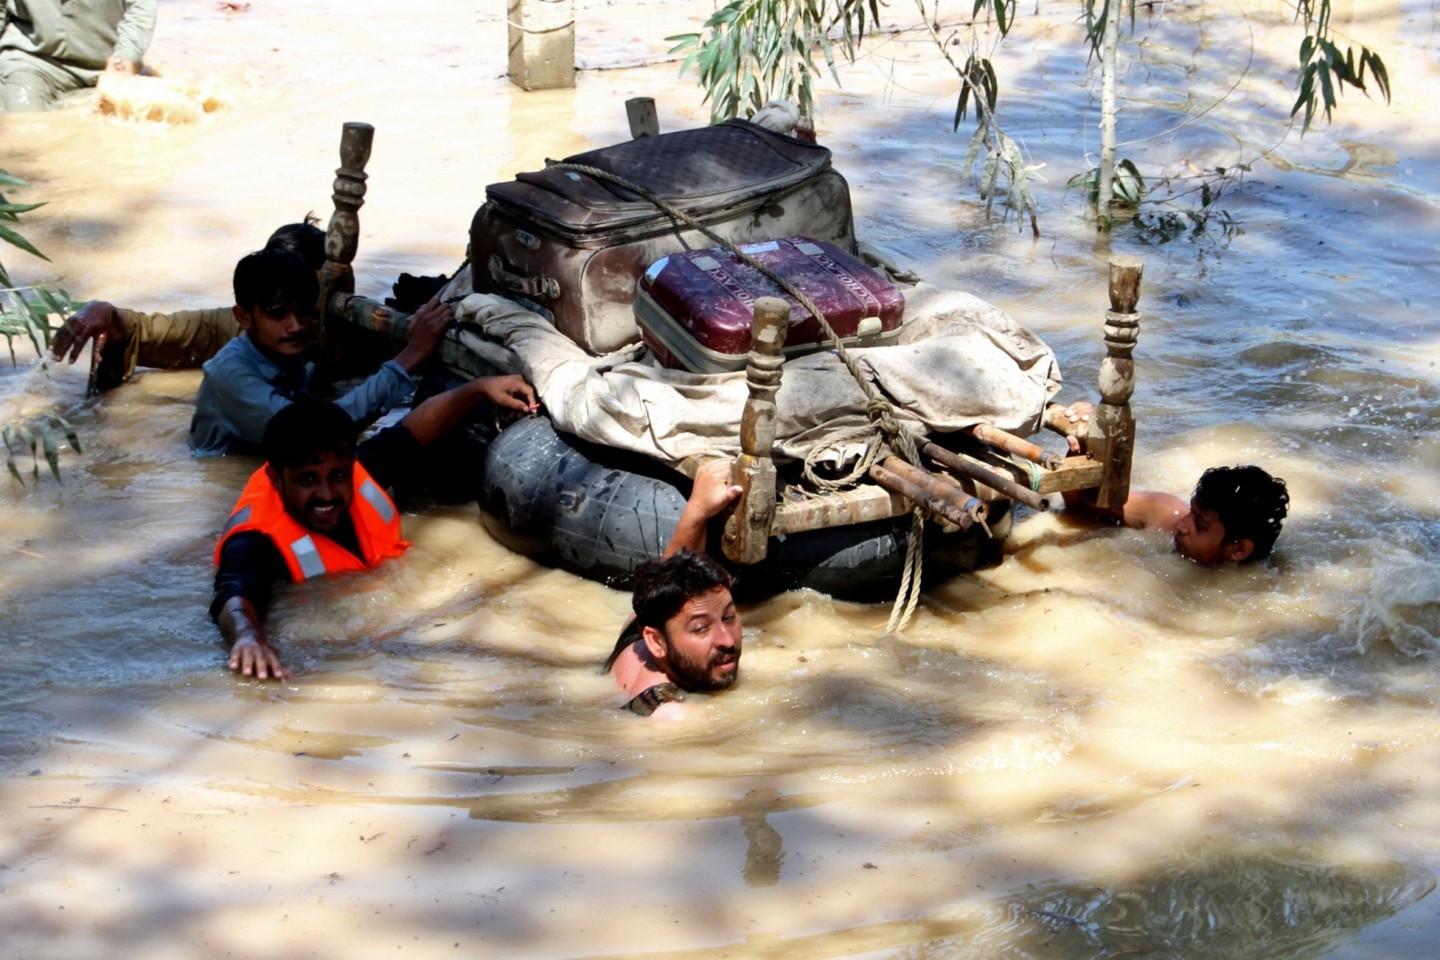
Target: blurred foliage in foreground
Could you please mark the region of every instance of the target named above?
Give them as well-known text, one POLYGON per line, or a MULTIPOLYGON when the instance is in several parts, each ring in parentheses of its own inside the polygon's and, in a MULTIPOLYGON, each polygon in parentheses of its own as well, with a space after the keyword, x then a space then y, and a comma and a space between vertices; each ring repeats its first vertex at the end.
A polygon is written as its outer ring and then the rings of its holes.
MULTIPOLYGON (((73 311, 73 303, 64 291, 45 286, 15 287, 4 264, 0 259, 0 335, 6 339, 12 365, 16 365, 15 338, 28 338, 40 358, 42 368, 53 337, 63 319, 73 311)), ((0 420, 0 441, 5 451, 6 466, 12 477, 23 484, 24 478, 16 461, 16 453, 28 450, 32 460, 31 476, 38 480, 42 454, 56 480, 60 480, 59 459, 59 436, 63 435, 76 452, 80 452, 78 437, 72 425, 57 413, 47 412, 18 420, 0 420)), ((20 216, 41 207, 43 203, 15 203, 0 191, 0 242, 42 259, 49 259, 19 232, 20 216)), ((0 190, 29 187, 25 181, 0 169, 0 190)))

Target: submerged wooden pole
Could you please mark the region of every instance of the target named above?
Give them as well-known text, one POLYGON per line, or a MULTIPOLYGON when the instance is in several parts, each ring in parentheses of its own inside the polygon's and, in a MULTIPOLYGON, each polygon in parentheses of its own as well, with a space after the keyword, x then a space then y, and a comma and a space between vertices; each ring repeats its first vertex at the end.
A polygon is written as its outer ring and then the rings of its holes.
POLYGON ((1135 371, 1132 353, 1138 338, 1140 318, 1137 310, 1143 266, 1138 257, 1116 256, 1110 260, 1109 293, 1111 308, 1106 314, 1104 336, 1107 356, 1102 360, 1099 377, 1100 403, 1094 411, 1088 434, 1086 448, 1088 454, 1102 465, 1102 474, 1095 500, 1097 507, 1109 510, 1122 509, 1128 497, 1136 425, 1129 404, 1134 389, 1135 371))
POLYGON ((654 99, 650 97, 636 97, 628 99, 625 103, 632 139, 657 136, 659 132, 658 118, 654 99))
POLYGON ((783 358, 781 353, 788 330, 790 308, 787 302, 774 296, 756 300, 752 328, 752 346, 746 368, 749 393, 742 419, 740 433, 741 454, 731 466, 731 483, 742 486, 742 493, 725 525, 722 547, 726 556, 734 563, 753 564, 765 559, 776 507, 776 471, 771 455, 776 433, 776 412, 775 397, 781 382, 783 358))

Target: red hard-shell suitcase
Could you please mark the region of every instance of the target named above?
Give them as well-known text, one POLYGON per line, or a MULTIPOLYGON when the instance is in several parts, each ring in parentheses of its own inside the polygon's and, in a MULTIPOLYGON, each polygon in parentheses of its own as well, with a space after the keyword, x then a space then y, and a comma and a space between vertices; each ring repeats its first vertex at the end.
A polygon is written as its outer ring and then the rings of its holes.
MULTIPOLYGON (((663 366, 706 374, 742 369, 750 348, 754 301, 762 296, 777 296, 792 304, 784 353, 793 356, 822 349, 830 341, 818 319, 766 277, 722 248, 672 254, 654 263, 642 278, 635 299, 635 314, 645 342, 663 366)), ((818 307, 846 345, 873 346, 898 338, 904 306, 903 294, 883 276, 832 244, 804 236, 743 245, 739 249, 794 285, 818 307)))
MULTIPOLYGON (((487 186, 487 199, 471 223, 470 250, 475 289, 514 297, 551 316, 558 329, 591 352, 603 354, 639 338, 632 307, 637 282, 647 265, 670 253, 713 246, 714 241, 657 209, 653 203, 618 186, 581 173, 552 168, 519 175, 515 181, 487 186)), ((611 172, 662 197, 731 242, 742 243, 798 234, 824 239, 846 250, 854 250, 853 219, 846 180, 831 168, 830 150, 738 120, 717 125, 639 139, 566 158, 571 162, 611 172)))

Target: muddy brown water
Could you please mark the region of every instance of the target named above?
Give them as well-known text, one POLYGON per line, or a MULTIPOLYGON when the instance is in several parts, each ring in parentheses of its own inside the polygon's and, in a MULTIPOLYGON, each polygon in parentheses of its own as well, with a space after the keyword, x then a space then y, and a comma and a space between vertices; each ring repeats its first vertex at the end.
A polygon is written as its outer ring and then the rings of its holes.
MULTIPOLYGON (((1303 137, 1286 122, 1296 32, 1282 4, 1177 4, 1141 21, 1126 51, 1121 139, 1148 177, 1249 165, 1219 203, 1244 232, 1159 243, 1126 229, 1100 243, 1064 183, 1098 152, 1095 82, 1069 11, 1025 12, 1001 54, 1002 121, 1038 165, 1041 234, 984 219, 950 126, 955 80, 921 31, 889 33, 822 88, 819 128, 853 187, 861 236, 891 246, 929 278, 989 297, 1048 338, 1067 373, 1066 397, 1094 395, 1108 252, 1144 258, 1136 482, 1183 493, 1210 463, 1258 461, 1287 479, 1295 502, 1275 559, 1244 570, 1198 571, 1144 533, 1078 530, 1049 515, 1021 523, 1000 566, 934 589, 903 636, 879 637, 887 611, 800 593, 748 609, 744 682, 676 724, 645 723, 615 711, 609 682, 595 673, 628 598, 503 550, 463 506, 405 518, 415 550, 382 573, 287 591, 268 620, 298 675, 286 684, 241 683, 226 673, 207 606, 212 542, 251 463, 191 460, 184 440, 199 374, 151 372, 98 402, 85 400, 80 369, 38 370, 31 353, 0 372, 0 408, 7 418, 54 408, 76 422, 85 451, 63 453, 64 480, 0 487, 0 807, 0 944, 6 957, 744 956, 749 957, 1430 957, 1440 929, 1431 892, 1440 864, 1437 466, 1436 268, 1440 159, 1426 96, 1440 80, 1440 13, 1432 3, 1337 3, 1336 28, 1383 51, 1395 83, 1391 107, 1348 94, 1334 122, 1303 137)), ((700 94, 664 61, 664 36, 691 28, 705 5, 581 3, 578 89, 525 95, 504 82, 503 9, 496 3, 345 4, 299 0, 229 16, 200 0, 166 0, 152 58, 163 71, 211 80, 231 103, 200 124, 171 127, 104 120, 86 108, 0 119, 0 165, 35 182, 31 232, 54 263, 4 255, 19 276, 145 309, 225 303, 232 264, 278 224, 327 205, 341 122, 361 118, 377 125, 358 266, 360 289, 379 294, 399 271, 431 273, 456 266, 485 183, 626 135, 622 100, 651 94, 668 129, 704 122, 700 94)))

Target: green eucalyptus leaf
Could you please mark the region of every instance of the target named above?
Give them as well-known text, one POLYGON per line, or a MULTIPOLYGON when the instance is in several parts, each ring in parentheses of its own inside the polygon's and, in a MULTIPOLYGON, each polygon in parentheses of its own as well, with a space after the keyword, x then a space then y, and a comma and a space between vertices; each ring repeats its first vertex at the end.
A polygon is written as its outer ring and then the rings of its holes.
POLYGON ((21 235, 10 228, 0 225, 0 239, 35 256, 48 261, 48 257, 43 254, 21 235))
POLYGON ((1362 55, 1362 65, 1368 63, 1371 72, 1387 103, 1391 100, 1391 90, 1387 68, 1378 54, 1366 49, 1362 55))
POLYGON ((40 437, 42 449, 47 463, 56 481, 60 483, 59 454, 58 447, 54 433, 48 426, 42 422, 36 425, 36 431, 40 437))
POLYGON ((46 286, 40 286, 35 291, 36 295, 45 305, 49 314, 63 317, 73 311, 74 305, 69 296, 63 289, 56 291, 46 286))
POLYGON ((0 215, 10 215, 5 218, 14 220, 16 215, 32 211, 46 205, 48 201, 24 204, 20 204, 5 202, 0 198, 0 215))
POLYGON ((958 131, 966 112, 967 101, 969 100, 970 89, 969 85, 962 83, 960 89, 957 99, 956 108, 953 121, 952 132, 958 131))
POLYGON ((83 452, 78 437, 78 433, 73 425, 65 418, 57 414, 50 418, 60 427, 73 450, 78 454, 83 452))

